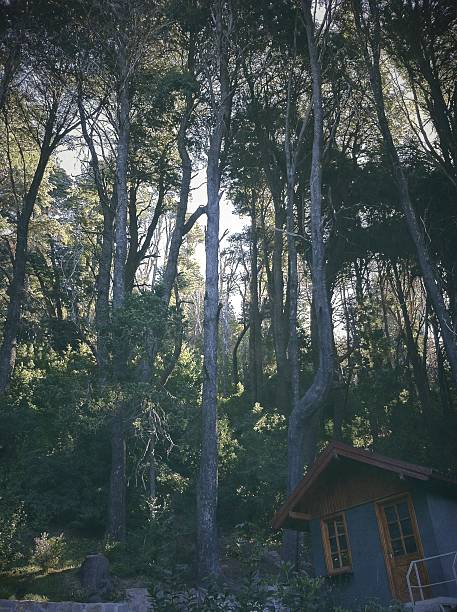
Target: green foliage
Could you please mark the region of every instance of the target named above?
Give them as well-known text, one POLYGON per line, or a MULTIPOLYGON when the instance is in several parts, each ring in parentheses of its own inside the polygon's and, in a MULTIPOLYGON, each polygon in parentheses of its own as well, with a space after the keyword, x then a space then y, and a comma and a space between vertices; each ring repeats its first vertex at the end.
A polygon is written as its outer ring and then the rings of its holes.
POLYGON ((149 517, 145 519, 143 525, 136 530, 129 533, 126 543, 106 543, 104 552, 110 561, 112 573, 120 577, 128 577, 143 576, 151 578, 161 578, 176 562, 176 528, 175 519, 168 506, 160 508, 144 508, 149 511, 149 517))
POLYGON ((311 578, 305 574, 293 572, 285 565, 279 577, 265 579, 257 575, 253 575, 239 583, 235 589, 223 584, 214 583, 204 588, 194 588, 170 589, 165 584, 158 585, 154 588, 152 600, 154 609, 160 611, 175 612, 187 610, 202 610, 206 612, 219 611, 254 611, 262 612, 282 610, 296 611, 300 610, 312 612, 325 610, 329 612, 335 611, 330 594, 326 589, 321 579, 311 578))
POLYGON ((59 526, 96 531, 103 521, 109 451, 105 423, 106 407, 97 400, 91 387, 92 368, 93 363, 85 350, 67 352, 60 355, 38 344, 34 346, 22 346, 19 352, 19 361, 10 395, 0 406, 0 444, 3 448, 4 458, 2 474, 5 484, 5 497, 8 501, 15 498, 23 502, 30 527, 40 533, 59 526))
POLYGON ((0 571, 4 571, 10 569, 20 562, 24 555, 24 540, 26 524, 26 515, 24 509, 24 504, 20 502, 13 505, 12 500, 8 502, 2 497, 0 500, 0 571))
POLYGON ((161 340, 169 322, 169 313, 160 296, 152 291, 139 294, 133 294, 128 297, 123 307, 117 310, 113 318, 112 341, 122 348, 128 359, 130 364, 135 364, 143 356, 148 356, 153 349, 155 343, 161 340))
POLYGON ((236 447, 236 455, 232 455, 230 464, 224 469, 220 484, 220 517, 225 528, 231 528, 240 523, 254 523, 265 529, 270 524, 272 508, 277 507, 279 501, 278 497, 281 493, 285 484, 286 432, 286 418, 273 407, 269 408, 257 404, 251 406, 248 392, 242 392, 224 401, 221 406, 221 419, 228 419, 236 447), (236 505, 233 504, 233 498, 237 500, 236 505))

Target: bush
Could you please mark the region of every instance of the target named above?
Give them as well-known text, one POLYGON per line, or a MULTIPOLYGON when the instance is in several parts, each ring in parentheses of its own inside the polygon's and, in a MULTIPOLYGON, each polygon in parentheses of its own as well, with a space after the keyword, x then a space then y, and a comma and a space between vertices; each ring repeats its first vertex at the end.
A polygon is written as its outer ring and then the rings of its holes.
POLYGON ((53 568, 59 567, 62 561, 62 557, 65 547, 65 541, 63 533, 58 536, 50 537, 47 532, 43 532, 40 536, 34 539, 34 551, 32 555, 31 562, 46 570, 53 568))
MULTIPOLYGON (((152 602, 155 612, 189 612, 193 611, 206 612, 243 612, 247 610, 254 612, 350 612, 349 609, 334 605, 330 592, 326 589, 322 580, 308 577, 304 574, 295 573, 279 583, 266 583, 262 581, 255 581, 245 585, 235 592, 225 587, 214 585, 208 588, 189 588, 183 586, 181 590, 176 586, 170 590, 161 585, 156 585, 153 591, 152 602)), ((350 609, 359 612, 397 612, 404 608, 396 605, 386 606, 374 602, 350 609)))
POLYGON ((305 574, 290 571, 286 566, 282 575, 276 578, 262 579, 258 574, 254 574, 235 590, 216 584, 210 585, 206 588, 177 588, 171 580, 168 590, 167 585, 156 585, 152 597, 153 608, 159 612, 181 612, 195 610, 207 612, 226 611, 275 612, 305 611, 310 612, 325 610, 331 612, 334 608, 329 595, 321 579, 311 578, 305 574))
POLYGON ((176 542, 177 530, 174 517, 167 506, 157 509, 156 515, 150 517, 142 527, 130 532, 125 543, 113 542, 106 542, 104 553, 110 561, 112 572, 121 578, 132 577, 142 575, 161 579, 164 569, 173 567, 177 560, 178 554, 176 542))
POLYGON ((26 520, 26 515, 22 503, 17 504, 11 509, 6 508, 4 503, 0 503, 0 571, 4 571, 12 568, 23 556, 23 536, 26 520))

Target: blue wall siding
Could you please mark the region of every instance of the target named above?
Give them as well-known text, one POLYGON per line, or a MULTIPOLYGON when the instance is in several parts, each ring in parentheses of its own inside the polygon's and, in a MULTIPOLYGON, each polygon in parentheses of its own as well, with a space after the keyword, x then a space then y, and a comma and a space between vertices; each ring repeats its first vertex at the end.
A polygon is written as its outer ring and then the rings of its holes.
MULTIPOLYGON (((430 547, 430 551, 425 551, 425 555, 429 556, 457 551, 457 501, 446 498, 436 494, 429 493, 426 500, 431 520, 431 537, 433 537, 434 547, 430 547)), ((453 557, 449 556, 439 560, 428 561, 429 573, 431 581, 435 581, 452 578, 452 567, 453 557)), ((457 586, 454 582, 453 584, 443 585, 434 588, 434 595, 448 595, 457 596, 457 586)))
POLYGON ((429 513, 432 519, 432 526, 437 548, 440 553, 457 551, 457 501, 443 497, 444 496, 428 493, 427 498, 429 513))
MULTIPOLYGON (((420 535, 425 557, 430 557, 457 550, 457 502, 435 493, 422 490, 416 485, 412 495, 420 535)), ((449 556, 442 559, 432 560, 426 562, 428 577, 431 583, 449 579, 452 577, 452 564, 453 558, 449 556)), ((449 595, 457 596, 457 585, 451 584, 433 587, 432 596, 449 595)))
MULTIPOLYGON (((420 537, 425 557, 435 556, 441 552, 435 538, 432 519, 428 502, 428 493, 416 485, 415 485, 411 493, 414 508, 420 537)), ((437 582, 442 580, 442 568, 440 562, 433 562, 426 565, 428 576, 429 583, 437 582)), ((433 589, 429 596, 447 595, 446 589, 433 589)), ((420 594, 419 589, 413 589, 413 593, 416 598, 420 598, 420 594)), ((413 585, 415 583, 413 578, 413 585)))
POLYGON ((441 554, 436 540, 434 530, 432 518, 429 505, 429 493, 416 487, 410 491, 417 522, 419 534, 422 544, 425 557, 441 554))
MULTIPOLYGON (((386 603, 392 600, 377 522, 374 505, 372 502, 345 511, 350 545, 351 549, 353 570, 352 574, 329 578, 339 590, 341 603, 352 605, 374 599, 386 603)), ((320 529, 320 522, 317 518, 311 521, 311 531, 314 567, 317 575, 323 576, 327 575, 325 560, 320 529)))

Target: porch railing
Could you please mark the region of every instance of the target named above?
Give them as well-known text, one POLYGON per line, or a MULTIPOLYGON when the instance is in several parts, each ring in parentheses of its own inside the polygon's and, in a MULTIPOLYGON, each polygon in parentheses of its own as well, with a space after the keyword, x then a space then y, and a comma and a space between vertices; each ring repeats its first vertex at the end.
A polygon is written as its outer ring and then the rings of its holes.
POLYGON ((445 553, 412 561, 410 564, 406 577, 411 603, 414 605, 417 600, 414 595, 414 589, 419 590, 421 600, 425 600, 424 593, 425 589, 441 585, 453 583, 457 584, 457 551, 452 551, 454 552, 445 553), (452 578, 435 582, 423 583, 418 566, 418 564, 424 563, 425 564, 429 561, 437 559, 443 559, 447 557, 452 557, 452 563, 451 568, 452 574, 452 578), (416 579, 417 584, 412 584, 411 579, 413 572, 416 579))

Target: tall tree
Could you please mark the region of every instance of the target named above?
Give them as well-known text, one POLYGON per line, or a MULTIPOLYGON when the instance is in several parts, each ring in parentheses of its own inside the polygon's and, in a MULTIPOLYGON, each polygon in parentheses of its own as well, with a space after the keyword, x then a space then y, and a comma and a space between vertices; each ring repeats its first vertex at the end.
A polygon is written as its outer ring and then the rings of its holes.
MULTIPOLYGON (((311 8, 312 0, 302 0, 302 9, 307 39, 312 82, 312 95, 314 128, 310 180, 310 214, 312 258, 311 268, 312 286, 312 303, 316 324, 315 338, 318 346, 318 366, 312 383, 303 396, 298 399, 290 415, 288 430, 288 492, 291 493, 302 477, 305 460, 312 460, 314 449, 304 449, 305 436, 314 416, 320 409, 331 387, 333 374, 333 335, 330 303, 326 279, 322 211, 322 166, 323 144, 323 111, 321 87, 321 70, 315 35, 315 31, 311 8)), ((298 537, 296 533, 287 531, 284 542, 284 554, 287 559, 295 561, 297 556, 297 545, 298 537)))
MULTIPOLYGON (((118 41, 117 56, 118 69, 117 80, 117 140, 115 185, 116 201, 114 221, 115 225, 115 243, 113 285, 113 315, 124 306, 126 295, 125 275, 128 244, 127 239, 128 189, 127 173, 130 121, 130 98, 129 94, 130 80, 133 58, 125 55, 129 45, 128 30, 123 32, 121 27, 118 41)), ((124 400, 120 398, 116 406, 112 421, 111 444, 112 455, 111 464, 108 534, 114 541, 123 541, 126 535, 126 452, 124 428, 125 412, 124 400)), ((126 362, 125 347, 118 341, 114 348, 113 374, 120 383, 125 379, 126 362)), ((128 9, 127 4, 124 4, 120 21, 125 23, 128 9)))
POLYGON ((215 0, 212 4, 213 35, 212 58, 206 57, 208 76, 207 83, 210 93, 212 115, 207 158, 207 203, 206 207, 207 225, 205 240, 205 262, 206 260, 203 341, 202 437, 197 499, 197 540, 198 572, 201 579, 219 573, 217 522, 216 522, 218 477, 217 394, 217 346, 219 307, 219 242, 220 188, 223 167, 221 159, 222 148, 227 136, 230 118, 233 92, 229 69, 229 52, 230 38, 233 34, 233 18, 231 3, 221 0, 215 0))

